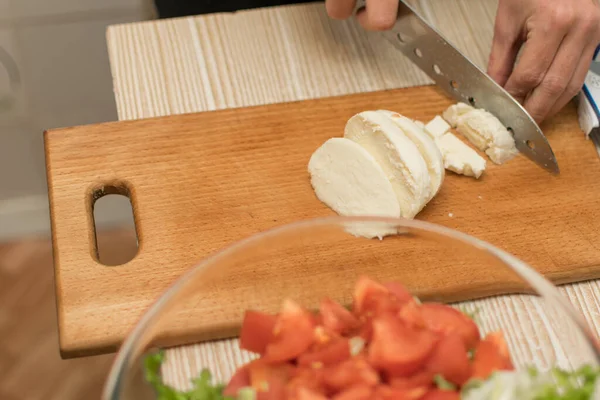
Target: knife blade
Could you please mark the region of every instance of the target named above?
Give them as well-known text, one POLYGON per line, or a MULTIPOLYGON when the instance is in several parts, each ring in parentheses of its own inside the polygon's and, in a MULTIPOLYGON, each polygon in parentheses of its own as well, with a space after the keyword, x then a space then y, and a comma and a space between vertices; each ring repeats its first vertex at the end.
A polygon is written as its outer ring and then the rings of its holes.
MULTIPOLYGON (((400 0, 397 20, 393 28, 382 33, 386 38, 451 97, 457 101, 470 104, 474 107, 484 109, 496 116, 500 122, 513 133, 517 149, 526 157, 544 169, 555 174, 559 174, 559 166, 553 151, 545 136, 535 121, 516 99, 515 99, 484 72, 453 46, 433 27, 409 5, 400 0)), ((358 0, 355 12, 365 7, 365 0, 358 0)))

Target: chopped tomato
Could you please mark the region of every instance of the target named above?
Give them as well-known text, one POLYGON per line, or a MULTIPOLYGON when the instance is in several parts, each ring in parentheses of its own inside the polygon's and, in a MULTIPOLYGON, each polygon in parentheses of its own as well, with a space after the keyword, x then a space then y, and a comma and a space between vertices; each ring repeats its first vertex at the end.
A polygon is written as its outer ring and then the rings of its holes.
POLYGON ((269 382, 278 381, 285 383, 289 380, 290 376, 293 374, 294 366, 288 363, 274 364, 268 364, 261 360, 260 358, 249 363, 247 367, 249 375, 250 385, 258 391, 267 391, 265 388, 269 387, 269 382))
POLYGON ((394 377, 389 380, 390 386, 400 389, 427 388, 426 389, 433 386, 435 374, 427 370, 423 370, 413 375, 404 377, 394 377))
POLYGON ((291 379, 288 384, 288 389, 292 394, 299 388, 306 388, 319 393, 324 393, 324 368, 298 367, 293 373, 291 379))
POLYGON ((304 353, 298 357, 298 366, 310 366, 314 365, 323 366, 339 363, 348 359, 351 357, 349 339, 341 338, 332 341, 321 347, 313 351, 304 353))
POLYGON ((230 380, 228 384, 225 388, 223 394, 226 396, 231 396, 235 397, 240 389, 244 387, 250 386, 250 377, 247 365, 244 365, 237 370, 230 380))
POLYGON ((370 400, 373 395, 373 388, 369 386, 365 385, 355 385, 339 393, 332 397, 332 400, 370 400))
POLYGON ((290 300, 284 301, 281 313, 274 315, 253 311, 246 312, 240 335, 240 347, 262 356, 238 369, 223 392, 228 396, 235 396, 241 388, 250 386, 256 389, 256 400, 459 400, 461 387, 471 378, 486 378, 494 371, 513 368, 506 343, 501 333, 493 333, 481 339, 478 327, 470 318, 455 308, 439 303, 420 304, 403 285, 394 281, 382 284, 361 276, 355 287, 352 312, 330 298, 322 299, 318 313, 312 313, 290 300), (457 386, 455 390, 441 390, 435 383, 436 375, 457 386), (468 350, 475 350, 474 360, 469 360, 468 350))
POLYGON ((384 371, 393 376, 405 376, 413 374, 423 366, 434 348, 437 338, 434 334, 426 330, 420 330, 409 326, 393 316, 385 315, 374 319, 372 340, 368 352, 369 362, 376 368, 384 371))
POLYGON ((460 400, 460 396, 459 392, 444 390, 435 389, 435 390, 430 391, 424 396, 419 400, 460 400))
POLYGON ((407 302, 401 309, 399 314, 399 318, 406 323, 413 327, 420 328, 428 328, 424 318, 421 313, 421 306, 416 302, 407 302))
POLYGON ((464 384, 469 379, 471 372, 471 366, 466 347, 461 338, 458 334, 449 334, 441 338, 437 344, 432 354, 428 360, 426 365, 426 369, 434 374, 438 374, 448 381, 460 386, 464 384))
POLYGON ((370 314, 378 315, 385 312, 393 312, 399 310, 400 306, 400 303, 396 297, 385 286, 366 277, 360 277, 355 287, 353 310, 357 315, 370 314))
POLYGON ((408 388, 404 389, 391 387, 391 386, 382 385, 377 387, 375 392, 376 394, 375 398, 378 400, 414 400, 421 399, 423 395, 428 392, 426 388, 408 388))
POLYGON ((383 285, 385 287, 402 303, 414 302, 414 298, 408 290, 401 284, 397 282, 388 282, 383 285))
POLYGON ((269 342, 272 338, 276 320, 276 316, 252 310, 248 310, 245 314, 240 334, 240 348, 254 353, 263 354, 269 342))
POLYGON ((327 400, 327 397, 323 394, 305 387, 299 387, 292 396, 293 399, 298 400, 327 400))
POLYGON ((322 319, 322 323, 325 328, 333 332, 340 334, 344 334, 358 327, 359 323, 358 319, 348 310, 336 302, 328 298, 326 298, 320 302, 320 314, 322 319))
POLYGON ((374 370, 364 358, 358 356, 339 364, 328 368, 324 371, 323 380, 327 387, 335 392, 339 391, 354 385, 359 385, 374 386, 378 384, 380 380, 378 373, 374 370))
POLYGON ((513 370, 514 368, 509 354, 508 347, 501 332, 495 332, 487 335, 484 339, 480 341, 475 349, 475 353, 473 361, 473 370, 472 377, 484 379, 490 376, 492 372, 499 370, 513 370))
POLYGON ((314 343, 314 334, 315 322, 313 316, 294 302, 287 300, 284 304, 282 311, 278 316, 274 329, 274 334, 265 351, 264 359, 274 363, 292 360, 307 350, 314 343))
POLYGON ((480 339, 479 329, 472 319, 453 307, 444 304, 436 303, 424 303, 419 308, 423 319, 429 329, 435 332, 443 334, 456 333, 462 338, 468 350, 474 348, 480 339))

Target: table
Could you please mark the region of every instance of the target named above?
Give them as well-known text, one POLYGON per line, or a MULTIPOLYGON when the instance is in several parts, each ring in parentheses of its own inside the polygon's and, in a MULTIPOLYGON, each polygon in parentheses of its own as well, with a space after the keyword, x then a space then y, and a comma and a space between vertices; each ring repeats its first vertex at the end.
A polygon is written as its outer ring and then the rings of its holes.
MULTIPOLYGON (((107 38, 119 120, 126 120, 315 98, 428 84, 433 83, 377 33, 366 33, 353 21, 333 21, 328 18, 322 3, 316 3, 250 11, 127 24, 109 27, 107 38)), ((557 346, 555 337, 537 331, 536 326, 559 324, 536 300, 526 296, 504 296, 467 303, 466 309, 479 308, 484 330, 500 326, 517 334, 523 340, 511 344, 516 361, 533 361, 545 366, 552 360, 561 364, 569 364, 566 356, 577 338, 557 346)), ((493 33, 493 24, 497 0, 414 0, 414 5, 452 42, 478 65, 485 68, 493 33)), ((248 360, 248 354, 238 351, 237 340, 226 340, 170 350, 164 370, 166 382, 186 388, 189 378, 208 365, 218 379, 225 379, 232 373, 234 366, 248 360), (217 358, 229 362, 216 362, 217 358)), ((600 284, 594 281, 564 286, 560 290, 584 316, 594 333, 599 334, 600 284)))

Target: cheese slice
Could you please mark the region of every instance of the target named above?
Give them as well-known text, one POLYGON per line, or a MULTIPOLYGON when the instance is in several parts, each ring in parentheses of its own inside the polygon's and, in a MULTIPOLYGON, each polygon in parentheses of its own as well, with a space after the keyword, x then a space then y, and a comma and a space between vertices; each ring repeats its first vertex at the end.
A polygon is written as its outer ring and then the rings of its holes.
POLYGON ((450 126, 442 117, 438 115, 438 116, 434 117, 430 122, 426 124, 424 130, 431 138, 436 139, 441 138, 444 134, 450 130, 450 126))
MULTIPOLYGON (((357 143, 346 138, 330 138, 312 154, 308 166, 312 186, 318 199, 340 215, 345 216, 361 216, 400 217, 401 211, 396 194, 386 174, 378 163, 370 153, 357 143)), ((362 226, 355 224, 348 230, 355 235, 371 238, 396 233, 396 230, 383 226, 362 226)))
POLYGON ((345 128, 344 137, 354 141, 359 144, 369 152, 382 168, 393 187, 400 205, 402 218, 412 219, 422 210, 430 197, 431 186, 427 165, 417 146, 409 139, 397 125, 384 115, 375 111, 366 111, 355 115, 348 120, 345 128))
MULTIPOLYGON (((442 155, 440 151, 433 140, 427 135, 423 129, 410 119, 397 113, 386 110, 377 111, 390 118, 417 147, 426 163, 428 168, 430 179, 430 193, 427 201, 430 201, 438 192, 443 182, 445 173, 442 155)), ((442 120, 443 124, 447 124, 442 120)))
POLYGON ((486 161, 474 150, 451 133, 446 133, 441 137, 435 141, 443 156, 445 168, 458 174, 473 177, 477 179, 481 176, 486 167, 486 161))
POLYGON ((497 164, 502 164, 515 157, 518 153, 512 135, 494 115, 482 109, 474 109, 457 117, 457 131, 463 135, 475 146, 480 150, 485 152, 492 161, 497 164))
POLYGON ((444 120, 446 120, 449 125, 453 128, 457 128, 458 118, 461 116, 475 109, 475 108, 465 103, 459 102, 449 107, 444 111, 442 115, 444 120))

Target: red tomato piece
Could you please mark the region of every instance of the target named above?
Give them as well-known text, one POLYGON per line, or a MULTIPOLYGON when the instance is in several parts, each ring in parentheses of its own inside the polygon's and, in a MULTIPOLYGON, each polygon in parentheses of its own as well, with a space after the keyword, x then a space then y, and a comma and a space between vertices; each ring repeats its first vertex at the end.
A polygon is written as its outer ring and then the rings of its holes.
POLYGON ((424 303, 419 308, 424 321, 428 328, 433 331, 442 334, 456 333, 462 338, 468 350, 474 348, 480 339, 479 329, 472 319, 453 307, 444 304, 436 303, 424 303))
POLYGON ((314 341, 314 336, 315 322, 313 316, 308 312, 292 301, 286 300, 283 305, 282 312, 278 315, 274 330, 273 336, 266 348, 263 359, 271 363, 275 363, 292 360, 310 348, 314 341))
POLYGON ((266 364, 263 360, 259 359, 251 362, 247 365, 250 383, 251 386, 258 391, 267 391, 270 382, 277 381, 283 384, 287 382, 294 373, 294 366, 288 363, 274 364, 266 364))
POLYGON ((325 393, 324 382, 324 369, 322 368, 317 369, 308 367, 298 367, 294 372, 291 379, 288 384, 288 392, 293 394, 296 393, 297 389, 303 387, 319 393, 325 393))
POLYGON ((448 381, 460 386, 464 384, 469 379, 471 372, 471 366, 466 347, 461 337, 456 334, 451 334, 441 337, 428 361, 426 365, 426 369, 434 374, 438 374, 448 381))
POLYGON ((416 302, 408 302, 402 307, 398 315, 400 319, 409 325, 413 327, 422 329, 427 328, 427 325, 424 318, 421 313, 421 305, 416 302))
POLYGON ((223 392, 225 396, 230 396, 235 397, 241 388, 250 386, 250 377, 248 369, 248 365, 244 365, 237 370, 234 374, 225 388, 223 392))
POLYGON ((459 392, 444 390, 435 389, 430 391, 424 396, 419 400, 460 400, 460 396, 459 392))
POLYGON ((390 387, 392 386, 381 385, 376 388, 375 395, 376 400, 414 400, 421 399, 424 394, 427 393, 427 388, 404 388, 406 389, 390 387))
POLYGON ((325 369, 323 375, 323 380, 326 387, 335 392, 345 389, 355 385, 374 386, 378 384, 380 380, 379 375, 369 364, 363 357, 357 356, 342 363, 325 369))
POLYGON ((328 298, 326 298, 320 302, 320 314, 323 326, 328 330, 340 334, 344 334, 356 329, 359 325, 358 319, 348 310, 336 302, 328 298))
POLYGON ((311 366, 316 365, 320 367, 339 363, 348 359, 351 357, 349 340, 345 338, 339 338, 341 339, 334 340, 315 350, 301 354, 298 358, 298 366, 311 366))
POLYGON ((378 314, 387 311, 399 310, 399 302, 395 296, 383 285, 372 280, 362 275, 358 280, 355 287, 353 308, 354 312, 358 315, 369 313, 378 314))
POLYGON ((492 372, 499 370, 514 370, 507 345, 501 332, 495 332, 487 335, 484 339, 480 341, 475 349, 475 353, 472 366, 473 372, 471 377, 484 379, 488 378, 492 372))
POLYGON ((409 326, 397 318, 389 315, 384 315, 373 320, 373 335, 368 351, 369 362, 377 369, 382 370, 393 376, 405 376, 413 374, 422 367, 433 350, 437 340, 437 336, 426 330, 420 330, 409 326))
POLYGON ((434 378, 435 374, 427 370, 423 370, 413 375, 405 377, 394 377, 389 380, 390 386, 395 388, 402 389, 406 389, 423 388, 428 389, 433 386, 434 382, 434 378))
POLYGON ((268 344, 272 338, 276 320, 276 316, 256 311, 248 310, 245 314, 240 334, 240 348, 254 353, 263 354, 268 344))
POLYGON ((415 302, 414 298, 410 292, 401 284, 397 282, 386 282, 383 286, 387 288, 390 292, 392 294, 402 303, 415 302))
MULTIPOLYGON (((295 400, 328 400, 326 396, 323 394, 305 387, 299 387, 295 392, 293 396, 291 397, 295 400)), ((280 399, 277 400, 281 400, 281 397, 280 399)))
POLYGON ((365 385, 355 385, 339 393, 332 397, 332 400, 370 400, 373 396, 373 388, 369 386, 365 385))

